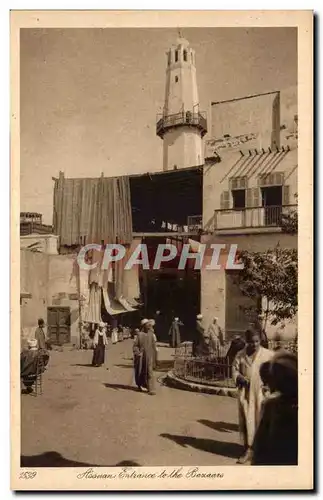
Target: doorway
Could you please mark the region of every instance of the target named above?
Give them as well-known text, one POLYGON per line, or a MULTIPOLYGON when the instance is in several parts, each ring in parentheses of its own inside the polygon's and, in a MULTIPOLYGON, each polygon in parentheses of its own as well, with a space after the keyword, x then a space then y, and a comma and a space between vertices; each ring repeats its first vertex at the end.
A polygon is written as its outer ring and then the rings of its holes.
POLYGON ((282 210, 282 185, 276 186, 265 187, 261 188, 262 200, 262 206, 265 208, 264 213, 264 226, 277 226, 281 220, 282 210))
POLYGON ((69 343, 71 339, 70 325, 71 321, 70 307, 47 307, 47 317, 48 333, 49 341, 54 345, 61 345, 69 343))
POLYGON ((182 271, 177 270, 172 272, 156 272, 146 271, 145 283, 143 292, 147 317, 155 318, 156 311, 160 311, 159 320, 159 328, 160 332, 159 337, 160 341, 169 342, 168 332, 174 317, 179 317, 183 325, 181 329, 181 337, 183 341, 191 340, 195 330, 196 316, 200 311, 200 272, 196 270, 182 271))

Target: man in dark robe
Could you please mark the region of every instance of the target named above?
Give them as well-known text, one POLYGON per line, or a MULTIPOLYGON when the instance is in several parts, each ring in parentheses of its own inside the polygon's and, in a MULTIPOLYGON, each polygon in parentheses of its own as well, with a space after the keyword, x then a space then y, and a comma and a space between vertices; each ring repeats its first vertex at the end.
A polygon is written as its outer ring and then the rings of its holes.
POLYGON ((156 358, 156 346, 155 335, 151 323, 148 319, 144 319, 141 323, 142 330, 138 334, 135 339, 133 347, 134 361, 135 381, 139 391, 142 391, 143 388, 147 389, 149 395, 155 395, 154 388, 153 371, 154 361, 156 358))
POLYGON ((175 317, 172 323, 169 331, 170 343, 170 347, 175 348, 179 346, 181 342, 180 327, 183 324, 180 322, 178 317, 175 317))
POLYGON ((269 362, 263 364, 260 369, 260 375, 264 384, 266 384, 271 394, 265 399, 262 410, 262 417, 254 439, 253 448, 253 456, 252 465, 265 466, 288 466, 298 464, 298 378, 297 357, 292 353, 279 349, 269 362))

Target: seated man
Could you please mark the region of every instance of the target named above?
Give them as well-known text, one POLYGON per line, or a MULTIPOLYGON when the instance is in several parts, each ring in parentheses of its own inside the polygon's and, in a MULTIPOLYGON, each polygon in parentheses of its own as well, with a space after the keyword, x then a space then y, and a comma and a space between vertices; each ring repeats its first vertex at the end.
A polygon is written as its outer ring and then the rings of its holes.
POLYGON ((44 372, 49 360, 49 355, 47 351, 38 349, 38 341, 35 339, 29 339, 28 342, 28 350, 23 351, 21 354, 21 379, 26 389, 23 391, 29 393, 33 392, 33 386, 39 374, 44 372))

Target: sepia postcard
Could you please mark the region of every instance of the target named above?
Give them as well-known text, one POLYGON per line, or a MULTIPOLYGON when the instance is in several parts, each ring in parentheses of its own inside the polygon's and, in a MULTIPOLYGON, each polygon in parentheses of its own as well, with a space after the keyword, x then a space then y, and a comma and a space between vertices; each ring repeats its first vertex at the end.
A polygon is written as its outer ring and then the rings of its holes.
POLYGON ((11 11, 11 489, 16 490, 215 490, 314 490, 313 418, 313 11, 31 11, 11 11))

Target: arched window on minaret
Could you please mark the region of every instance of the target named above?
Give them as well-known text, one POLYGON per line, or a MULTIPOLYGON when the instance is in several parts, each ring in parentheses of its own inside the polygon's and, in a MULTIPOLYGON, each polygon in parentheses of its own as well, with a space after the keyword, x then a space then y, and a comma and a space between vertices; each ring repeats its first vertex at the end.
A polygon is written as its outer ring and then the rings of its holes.
POLYGON ((176 50, 175 53, 175 62, 178 62, 178 50, 176 50))
POLYGON ((183 53, 183 57, 184 61, 187 61, 187 50, 184 49, 183 53))
POLYGON ((171 64, 171 51, 169 51, 168 54, 168 66, 172 65, 171 64))

